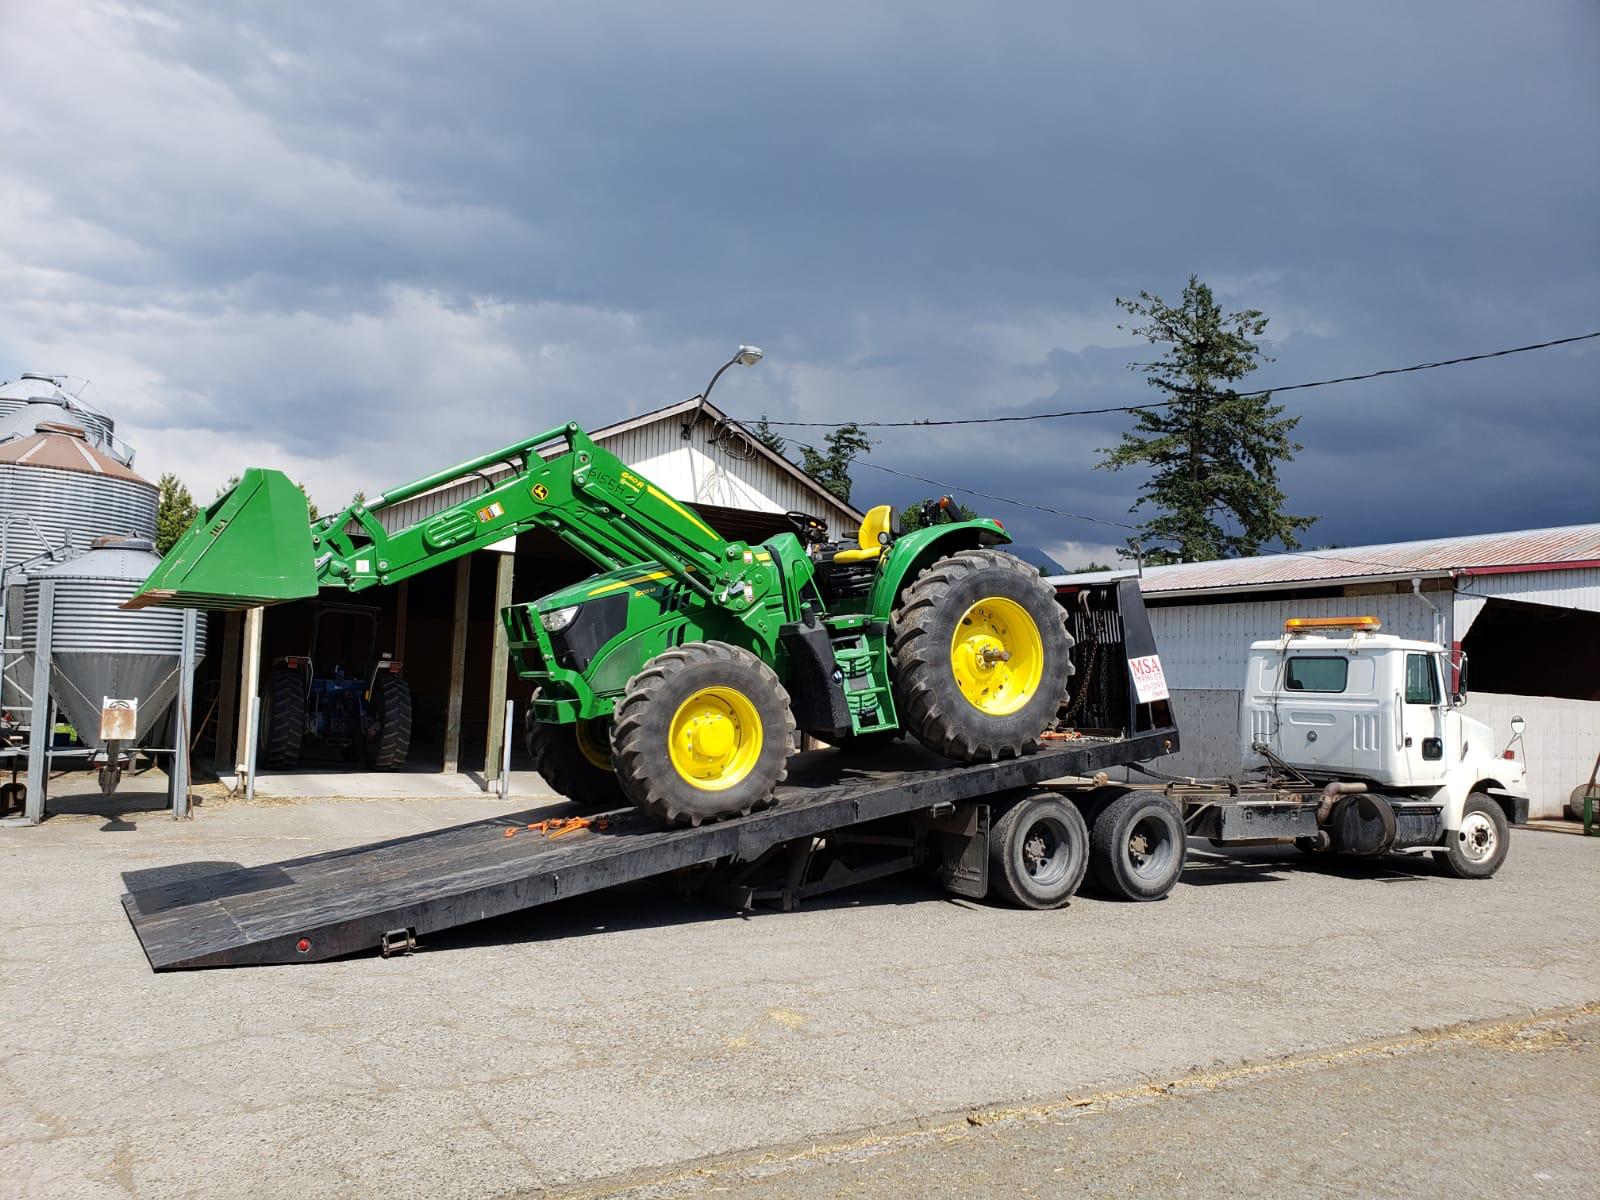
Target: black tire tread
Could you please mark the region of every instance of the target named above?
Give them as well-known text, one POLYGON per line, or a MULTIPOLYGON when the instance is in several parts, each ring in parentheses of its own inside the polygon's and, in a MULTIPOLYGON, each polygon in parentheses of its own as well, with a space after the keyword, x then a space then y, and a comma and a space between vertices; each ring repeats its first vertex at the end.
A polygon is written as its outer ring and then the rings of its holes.
MULTIPOLYGON (((646 664, 629 682, 613 713, 613 762, 622 792, 642 811, 671 825, 698 825, 705 821, 747 814, 774 803, 773 790, 787 778, 787 760, 796 750, 796 729, 790 698, 773 669, 748 650, 718 641, 692 642, 664 651, 646 664), (644 724, 671 676, 688 667, 706 664, 731 665, 746 675, 746 684, 764 690, 779 703, 785 722, 778 732, 782 739, 782 762, 765 798, 716 815, 694 814, 681 811, 664 784, 675 772, 664 758, 664 748, 648 736, 644 724)), ((768 729, 762 734, 769 737, 775 731, 768 729)))
POLYGON ((1157 794, 1133 790, 1111 802, 1097 816, 1090 833, 1090 868, 1100 886, 1113 896, 1132 901, 1158 900, 1168 894, 1181 876, 1186 853, 1182 844, 1184 825, 1181 812, 1171 800, 1157 794), (1123 843, 1128 833, 1124 827, 1134 811, 1151 803, 1157 803, 1166 807, 1175 815, 1180 840, 1177 867, 1171 878, 1158 888, 1148 888, 1121 873, 1123 843))
POLYGON ((410 688, 404 677, 380 670, 372 685, 372 702, 377 703, 382 719, 376 736, 368 741, 365 758, 370 769, 386 771, 404 766, 409 754, 413 718, 410 688))
POLYGON ((1068 818, 1080 840, 1080 864, 1072 884, 1059 896, 1046 901, 1029 893, 1025 882, 1013 873, 1013 863, 1009 853, 1009 846, 1016 825, 1036 810, 1036 801, 1042 797, 1037 793, 1030 793, 1007 805, 989 828, 989 886, 991 895, 1014 907, 1035 910, 1058 908, 1066 904, 1082 882, 1087 870, 1089 835, 1081 813, 1075 805, 1050 793, 1044 795, 1060 802, 1072 814, 1068 818))
POLYGON ((1435 859, 1440 862, 1449 873, 1460 879, 1479 880, 1492 877, 1502 866, 1509 852, 1510 825, 1501 806, 1491 797, 1481 792, 1469 793, 1462 815, 1475 811, 1481 811, 1489 815, 1495 826, 1499 844, 1499 854, 1486 865, 1474 864, 1464 858, 1455 850, 1453 842, 1434 854, 1435 859))
POLYGON ((525 724, 525 741, 535 770, 551 789, 572 802, 586 807, 603 808, 615 807, 626 801, 615 772, 602 770, 585 757, 578 743, 574 726, 539 722, 530 708, 525 724))
MULTIPOLYGON (((896 703, 902 725, 930 749, 956 761, 966 763, 991 762, 1038 752, 1046 726, 1019 740, 1006 742, 974 733, 951 713, 941 683, 950 671, 949 648, 930 635, 955 583, 975 572, 996 567, 1015 573, 1019 589, 1033 589, 1058 612, 1069 652, 1074 640, 1066 630, 1067 612, 1056 603, 1055 594, 1036 569, 1010 553, 992 549, 968 549, 935 561, 905 588, 891 616, 893 678, 896 703)), ((1051 706, 1052 714, 1064 703, 1073 669, 1069 653, 1060 682, 1062 695, 1051 706)))
POLYGON ((267 682, 267 709, 260 736, 260 756, 266 765, 276 768, 293 768, 298 764, 304 741, 307 706, 306 683, 303 672, 285 667, 275 667, 270 671, 267 682))

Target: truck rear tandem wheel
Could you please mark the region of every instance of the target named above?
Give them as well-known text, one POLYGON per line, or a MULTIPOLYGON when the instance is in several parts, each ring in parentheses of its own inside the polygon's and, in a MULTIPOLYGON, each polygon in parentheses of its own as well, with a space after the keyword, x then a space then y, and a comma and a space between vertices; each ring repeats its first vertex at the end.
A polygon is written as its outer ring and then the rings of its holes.
POLYGON ((1048 909, 1063 906, 1081 885, 1088 866, 1089 832, 1078 806, 1052 791, 1032 790, 994 808, 988 835, 990 896, 1019 908, 1048 909))
POLYGON ((1162 899, 1173 889, 1182 873, 1186 858, 1185 822, 1177 804, 1160 793, 1135 790, 1126 793, 1106 804, 1095 818, 1090 838, 1090 864, 1101 887, 1116 897, 1134 901, 1162 899))

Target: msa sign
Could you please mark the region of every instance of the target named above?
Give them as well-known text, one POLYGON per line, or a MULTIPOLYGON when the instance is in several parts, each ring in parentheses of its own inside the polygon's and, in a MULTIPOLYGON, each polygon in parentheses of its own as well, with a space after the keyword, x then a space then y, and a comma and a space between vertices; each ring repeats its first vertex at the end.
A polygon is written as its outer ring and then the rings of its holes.
POLYGON ((1129 659, 1130 672, 1139 703, 1149 703, 1169 699, 1170 694, 1158 654, 1129 659))

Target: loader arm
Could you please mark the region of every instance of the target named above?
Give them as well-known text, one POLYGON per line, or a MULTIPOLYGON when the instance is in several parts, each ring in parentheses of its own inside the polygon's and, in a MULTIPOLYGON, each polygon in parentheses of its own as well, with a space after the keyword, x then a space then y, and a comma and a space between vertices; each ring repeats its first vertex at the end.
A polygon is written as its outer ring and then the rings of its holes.
POLYGON ((127 606, 171 605, 206 608, 238 608, 308 597, 327 587, 353 592, 395 583, 532 528, 547 528, 603 570, 653 563, 711 602, 742 606, 748 599, 734 590, 747 560, 697 515, 592 441, 574 422, 434 474, 312 522, 300 490, 280 472, 251 468, 237 486, 201 513, 127 606), (483 479, 483 492, 391 532, 378 517, 385 510, 426 492, 473 477, 483 479), (512 471, 498 481, 486 472, 502 464, 512 471))

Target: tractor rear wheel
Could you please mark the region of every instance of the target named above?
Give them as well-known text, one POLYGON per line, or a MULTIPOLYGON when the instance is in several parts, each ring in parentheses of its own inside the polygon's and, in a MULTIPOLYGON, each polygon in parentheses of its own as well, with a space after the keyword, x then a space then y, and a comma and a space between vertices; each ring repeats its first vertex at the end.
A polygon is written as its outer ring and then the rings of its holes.
POLYGON ((891 616, 893 683, 902 724, 930 749, 959 762, 988 762, 1036 751, 1065 698, 1073 667, 1066 615, 1037 569, 1000 550, 964 550, 933 563, 905 589, 891 616))
POLYGON ((262 700, 259 733, 259 756, 265 765, 276 768, 293 768, 298 764, 305 734, 307 707, 306 680, 302 671, 278 666, 270 672, 262 700))
POLYGON ((643 811, 672 824, 689 825, 746 813, 772 804, 774 788, 786 777, 787 758, 795 751, 795 727, 790 698, 772 668, 747 650, 715 641, 687 644, 656 656, 629 683, 615 711, 613 758, 619 783, 625 795, 643 811))
POLYGON ((408 758, 412 724, 412 704, 409 686, 402 676, 381 670, 374 679, 369 696, 364 724, 364 757, 368 769, 386 771, 402 767, 408 758))
POLYGON ((526 743, 534 768, 552 790, 576 804, 594 808, 616 807, 625 801, 612 763, 609 720, 593 720, 564 724, 555 724, 539 721, 530 706, 525 722, 526 743))

